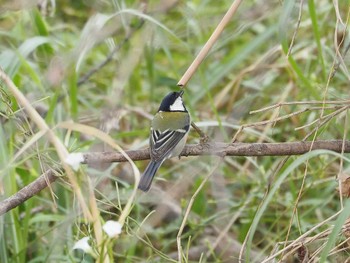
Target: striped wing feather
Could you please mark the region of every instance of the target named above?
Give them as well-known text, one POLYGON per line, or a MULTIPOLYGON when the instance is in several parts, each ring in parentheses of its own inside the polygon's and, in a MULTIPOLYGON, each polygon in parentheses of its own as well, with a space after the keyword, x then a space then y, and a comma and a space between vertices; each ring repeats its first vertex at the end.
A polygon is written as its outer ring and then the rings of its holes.
POLYGON ((176 130, 178 131, 170 130, 161 131, 157 130, 152 130, 151 141, 151 153, 152 160, 156 161, 161 160, 168 157, 171 152, 186 134, 186 130, 176 130))

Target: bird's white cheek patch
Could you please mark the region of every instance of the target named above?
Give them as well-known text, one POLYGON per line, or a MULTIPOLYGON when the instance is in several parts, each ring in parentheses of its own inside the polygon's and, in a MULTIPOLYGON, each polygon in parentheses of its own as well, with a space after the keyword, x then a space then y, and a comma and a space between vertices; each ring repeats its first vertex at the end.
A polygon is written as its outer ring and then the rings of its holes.
POLYGON ((170 107, 170 110, 173 111, 185 111, 185 109, 183 105, 183 102, 181 97, 178 97, 175 101, 170 107))

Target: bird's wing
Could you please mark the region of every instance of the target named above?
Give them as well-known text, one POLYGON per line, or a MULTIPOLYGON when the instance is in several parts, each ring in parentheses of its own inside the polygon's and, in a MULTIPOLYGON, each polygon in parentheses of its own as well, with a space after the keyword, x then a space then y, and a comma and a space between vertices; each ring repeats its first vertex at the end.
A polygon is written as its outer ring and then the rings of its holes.
POLYGON ((163 131, 155 130, 152 129, 150 141, 151 141, 151 153, 150 151, 151 156, 154 161, 162 160, 168 157, 171 152, 186 134, 187 130, 183 129, 173 130, 167 130, 163 131))

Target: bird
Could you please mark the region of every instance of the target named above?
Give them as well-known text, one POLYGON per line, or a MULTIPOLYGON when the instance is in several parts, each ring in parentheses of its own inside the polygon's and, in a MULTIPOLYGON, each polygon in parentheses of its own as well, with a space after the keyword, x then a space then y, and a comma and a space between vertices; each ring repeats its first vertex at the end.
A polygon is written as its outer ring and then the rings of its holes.
POLYGON ((151 123, 149 143, 150 145, 150 156, 151 160, 143 173, 139 182, 138 189, 145 192, 149 191, 154 176, 162 164, 165 160, 180 155, 186 143, 187 137, 190 127, 191 120, 190 115, 185 106, 182 97, 184 93, 184 89, 178 92, 171 92, 164 97, 157 112, 154 117, 151 123))

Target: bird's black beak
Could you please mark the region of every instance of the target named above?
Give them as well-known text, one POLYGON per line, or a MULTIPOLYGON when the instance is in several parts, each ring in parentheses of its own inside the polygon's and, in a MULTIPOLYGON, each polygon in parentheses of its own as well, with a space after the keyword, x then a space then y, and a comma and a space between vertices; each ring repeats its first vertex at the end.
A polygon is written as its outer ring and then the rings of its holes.
POLYGON ((184 90, 182 90, 179 92, 179 96, 182 97, 184 93, 184 90))

